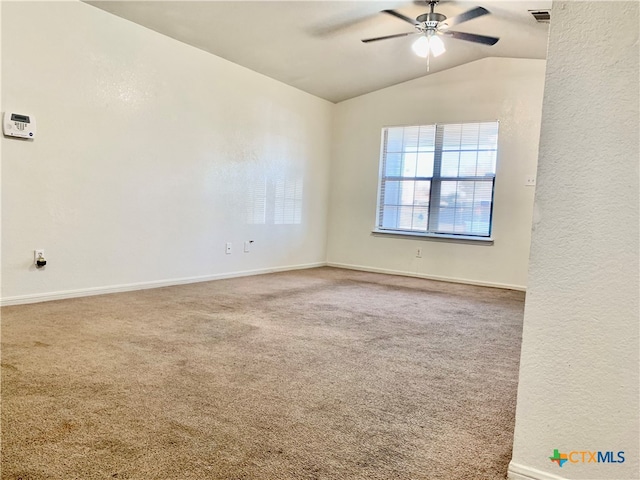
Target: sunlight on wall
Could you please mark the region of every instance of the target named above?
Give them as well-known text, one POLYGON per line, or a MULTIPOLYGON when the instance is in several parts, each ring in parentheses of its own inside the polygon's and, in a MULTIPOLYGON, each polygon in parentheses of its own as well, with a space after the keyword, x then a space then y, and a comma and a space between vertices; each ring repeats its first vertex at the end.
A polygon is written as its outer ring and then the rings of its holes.
POLYGON ((302 224, 303 180, 302 176, 296 177, 281 177, 273 180, 264 178, 254 182, 253 186, 249 189, 247 201, 247 224, 266 224, 285 225, 302 224))
POLYGON ((286 178, 276 180, 275 187, 274 210, 274 224, 300 224, 302 213, 302 202, 303 180, 300 176, 296 178, 286 178))
POLYGON ((249 189, 247 201, 247 224, 266 224, 267 185, 266 178, 260 181, 255 181, 253 187, 249 189))

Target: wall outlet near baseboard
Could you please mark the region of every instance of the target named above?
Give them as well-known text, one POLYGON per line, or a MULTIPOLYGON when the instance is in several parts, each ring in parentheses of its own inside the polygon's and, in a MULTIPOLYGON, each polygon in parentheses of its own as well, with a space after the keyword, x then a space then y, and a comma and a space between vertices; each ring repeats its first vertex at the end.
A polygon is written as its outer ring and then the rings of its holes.
POLYGON ((416 258, 422 258, 422 248, 417 248, 416 253, 416 258))
POLYGON ((227 242, 226 245, 226 254, 228 255, 232 253, 232 244, 231 242, 227 242))
POLYGON ((44 249, 35 249, 34 252, 34 265, 36 265, 36 267, 40 268, 46 265, 46 261, 44 255, 44 249))

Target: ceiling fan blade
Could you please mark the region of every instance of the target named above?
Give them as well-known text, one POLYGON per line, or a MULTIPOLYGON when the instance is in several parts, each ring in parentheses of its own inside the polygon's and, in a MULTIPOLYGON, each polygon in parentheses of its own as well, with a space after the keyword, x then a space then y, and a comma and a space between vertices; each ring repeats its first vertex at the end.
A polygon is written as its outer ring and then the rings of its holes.
POLYGON ((393 16, 402 20, 415 26, 419 24, 416 20, 403 15, 393 10, 383 10, 382 13, 385 13, 393 16))
POLYGON ((407 32, 409 33, 404 33, 385 36, 372 38, 364 39, 360 40, 364 43, 366 43, 383 40, 408 36, 413 35, 419 33, 417 32, 407 32))
POLYGON ((488 10, 482 7, 477 7, 468 11, 453 17, 445 19, 443 23, 448 27, 454 26, 473 19, 490 13, 488 10))
POLYGON ((496 44, 499 40, 499 38, 490 36, 481 35, 455 31, 445 31, 441 33, 456 39, 477 43, 488 45, 492 45, 496 44))

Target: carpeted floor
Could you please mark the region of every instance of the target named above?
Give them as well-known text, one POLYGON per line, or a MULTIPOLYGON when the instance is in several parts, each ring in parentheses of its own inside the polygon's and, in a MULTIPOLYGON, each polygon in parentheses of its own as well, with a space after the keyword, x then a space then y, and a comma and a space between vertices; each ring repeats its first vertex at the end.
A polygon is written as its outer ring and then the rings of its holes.
POLYGON ((329 268, 320 268, 141 291, 2 308, 2 479, 261 479, 398 479, 459 480, 504 479, 511 454, 524 293, 329 268))

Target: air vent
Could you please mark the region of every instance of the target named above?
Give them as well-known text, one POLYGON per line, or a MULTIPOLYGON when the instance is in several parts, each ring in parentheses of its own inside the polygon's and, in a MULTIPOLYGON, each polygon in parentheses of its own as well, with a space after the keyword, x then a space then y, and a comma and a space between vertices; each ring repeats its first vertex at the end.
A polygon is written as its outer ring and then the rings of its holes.
POLYGON ((529 11, 539 24, 540 23, 550 23, 550 11, 548 10, 529 10, 529 11))

